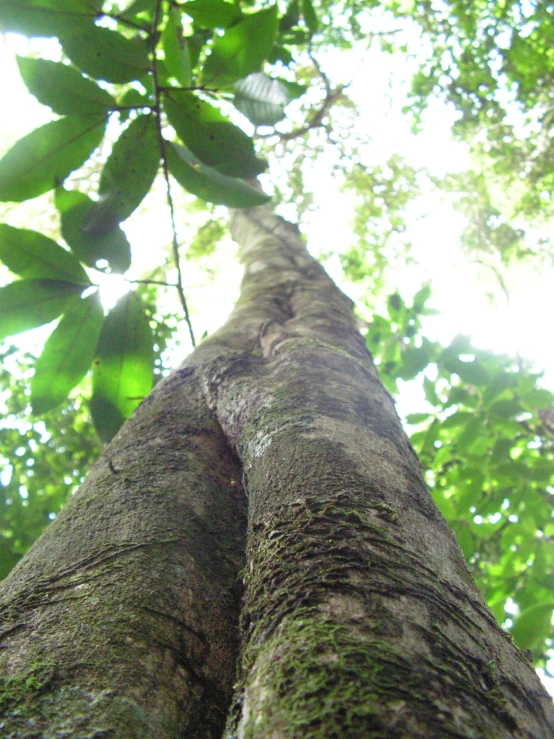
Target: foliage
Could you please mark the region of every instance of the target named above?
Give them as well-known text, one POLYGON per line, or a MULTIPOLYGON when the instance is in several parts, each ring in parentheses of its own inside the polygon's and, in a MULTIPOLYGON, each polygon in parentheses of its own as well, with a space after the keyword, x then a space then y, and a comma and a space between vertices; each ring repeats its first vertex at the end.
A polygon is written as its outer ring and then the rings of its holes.
POLYGON ((455 195, 455 208, 463 213, 467 220, 467 225, 462 236, 462 246, 468 254, 475 254, 479 260, 491 256, 501 265, 510 265, 527 258, 535 258, 544 264, 552 264, 553 253, 548 230, 543 228, 540 219, 517 219, 517 223, 510 216, 510 210, 513 205, 506 207, 506 187, 499 187, 498 178, 494 181, 489 172, 487 176, 482 169, 478 168, 472 171, 447 176, 439 183, 443 190, 455 195))
MULTIPOLYGON (((95 279, 87 272, 75 278, 75 260, 89 267, 125 272, 131 261, 130 246, 120 226, 138 207, 151 189, 160 167, 166 181, 168 203, 174 210, 169 175, 193 195, 217 204, 244 208, 264 202, 268 198, 244 180, 262 173, 267 164, 257 156, 252 138, 234 123, 233 106, 255 126, 274 126, 284 117, 286 105, 308 90, 316 74, 323 83, 324 98, 297 130, 281 135, 283 141, 306 137, 311 130, 323 127, 329 135, 333 127, 329 118, 331 107, 345 100, 344 85, 334 89, 311 55, 314 70, 306 77, 296 58, 304 51, 327 45, 350 45, 363 36, 363 18, 389 14, 398 23, 417 22, 425 32, 434 51, 414 80, 413 92, 419 102, 411 112, 421 110, 431 92, 443 91, 464 114, 457 128, 465 132, 467 121, 506 126, 497 93, 506 86, 517 89, 516 99, 531 115, 546 98, 550 54, 543 53, 538 33, 550 29, 549 16, 537 5, 524 12, 523 31, 516 25, 522 21, 520 5, 509 4, 502 13, 490 4, 469 9, 453 0, 437 13, 425 4, 380 6, 373 2, 292 1, 282 10, 274 3, 191 0, 179 5, 169 0, 124 3, 99 0, 5 0, 0 7, 0 29, 41 37, 57 37, 61 51, 60 61, 20 57, 19 70, 30 92, 59 117, 26 135, 0 160, 0 200, 20 203, 54 189, 65 247, 53 243, 47 248, 57 251, 56 266, 45 271, 36 267, 39 235, 30 231, 10 232, 10 255, 3 246, 1 258, 22 280, 0 290, 3 336, 48 322, 69 311, 69 319, 60 322, 49 346, 72 348, 74 341, 95 345, 99 327, 79 301, 78 293, 89 296, 95 279), (103 164, 96 193, 63 187, 64 181, 97 153, 108 125, 117 138, 103 164), (79 315, 87 316, 80 331, 74 327, 79 315), (275 65, 269 75, 263 69, 267 63, 275 65), (344 38, 340 42, 335 31, 342 27, 344 38)), ((350 169, 348 188, 374 193, 358 211, 355 229, 371 259, 363 259, 357 267, 373 271, 377 287, 385 263, 406 250, 401 210, 418 192, 417 173, 395 156, 385 168, 368 168, 356 158, 343 164, 350 169)), ((47 358, 38 364, 41 376, 32 386, 32 401, 36 408, 58 404, 91 366, 93 353, 83 353, 79 371, 65 373, 64 383, 52 383, 57 365, 47 358), (50 385, 54 389, 49 401, 42 397, 50 385)), ((522 235, 486 202, 486 185, 481 186, 479 212, 486 210, 485 225, 468 243, 484 239, 505 254, 515 249, 522 235)), ((98 382, 93 383, 95 424, 106 418, 100 434, 107 441, 137 404, 121 400, 106 405, 98 382)), ((144 377, 137 399, 152 385, 151 349, 139 341, 144 377)), ((382 46, 389 51, 407 48, 404 40, 396 42, 393 33, 382 34, 382 46)), ((185 296, 181 289, 180 298, 194 343, 185 296)), ((173 254, 180 274, 177 236, 173 254)), ((359 250, 344 257, 348 262, 358 259, 359 250)))
MULTIPOLYGON (((0 258, 21 279, 0 290, 1 335, 10 335, 64 316, 46 345, 31 386, 32 408, 44 411, 59 405, 93 365, 93 419, 102 439, 108 441, 153 385, 152 335, 144 323, 140 297, 125 296, 103 320, 91 276, 80 266, 125 271, 130 265, 130 247, 119 225, 137 209, 151 188, 161 164, 173 208, 168 172, 186 189, 205 200, 235 207, 248 207, 265 202, 268 197, 244 181, 264 171, 265 163, 256 156, 252 140, 212 102, 219 100, 233 101, 252 121, 275 122, 283 117, 286 104, 304 89, 259 73, 282 39, 276 5, 243 11, 225 2, 190 1, 182 6, 160 0, 122 5, 94 0, 81 4, 71 0, 6 1, 0 7, 0 28, 37 36, 57 36, 63 53, 61 61, 19 58, 20 73, 30 92, 61 117, 35 130, 15 144, 0 162, 0 200, 20 203, 55 188, 62 235, 69 250, 34 231, 2 226, 0 258), (120 115, 120 133, 102 167, 97 194, 62 188, 63 182, 92 156, 101 143, 108 122, 120 115), (124 343, 114 340, 124 334, 124 343), (171 125, 179 138, 170 134, 171 125)), ((316 23, 313 8, 308 1, 303 6, 312 30, 316 23)))
MULTIPOLYGON (((0 482, 0 579, 6 576, 20 558, 34 542, 85 478, 95 460, 102 453, 102 444, 91 422, 87 401, 74 391, 53 410, 42 412, 39 420, 29 407, 29 376, 48 352, 44 352, 36 365, 34 357, 17 349, 14 345, 5 345, 0 352, 0 482)), ((172 317, 156 313, 157 286, 140 284, 133 296, 139 295, 151 330, 155 336, 153 363, 155 382, 167 371, 164 360, 172 332, 172 317)), ((70 370, 75 367, 70 361, 66 366, 70 370)), ((37 377, 36 373, 31 379, 31 388, 37 377)), ((87 381, 85 391, 89 390, 87 381)))
POLYGON ((436 503, 456 535, 473 575, 498 620, 508 626, 522 649, 531 649, 535 659, 542 661, 554 640, 553 614, 554 562, 554 429, 544 411, 554 408, 554 395, 541 387, 541 375, 507 357, 476 349, 467 337, 458 336, 445 348, 421 335, 421 317, 430 311, 424 306, 431 292, 425 286, 415 296, 409 307, 397 292, 389 296, 386 315, 376 315, 366 335, 367 344, 379 367, 381 378, 393 393, 397 392, 399 382, 422 381, 425 411, 406 416, 412 428, 411 440, 426 472, 426 479, 436 503))
POLYGON ((554 18, 549 3, 537 0, 525 3, 512 0, 499 4, 491 2, 467 3, 462 0, 447 0, 438 7, 423 0, 415 2, 409 15, 420 25, 430 42, 433 52, 423 62, 413 81, 409 110, 416 126, 422 124, 422 114, 431 95, 438 95, 454 106, 458 114, 455 131, 472 144, 481 172, 486 172, 488 180, 496 179, 509 195, 511 213, 541 220, 552 215, 553 197, 552 81, 554 74, 554 18))
POLYGON ((65 503, 67 498, 81 483, 101 450, 100 442, 90 422, 88 409, 82 400, 74 399, 60 409, 48 412, 39 420, 32 416, 29 409, 28 378, 34 359, 28 355, 17 354, 14 346, 5 346, 0 356, 0 393, 3 420, 0 425, 0 576, 4 578, 65 503), (17 373, 11 371, 17 363, 17 373))
POLYGON ((418 180, 418 172, 400 157, 394 154, 384 166, 378 166, 368 169, 359 164, 355 167, 347 182, 346 189, 355 193, 358 197, 358 203, 352 225, 357 241, 341 259, 345 271, 352 280, 360 280, 370 278, 376 294, 384 285, 384 272, 387 265, 409 257, 409 247, 406 223, 404 213, 407 204, 419 194, 421 190, 418 180))

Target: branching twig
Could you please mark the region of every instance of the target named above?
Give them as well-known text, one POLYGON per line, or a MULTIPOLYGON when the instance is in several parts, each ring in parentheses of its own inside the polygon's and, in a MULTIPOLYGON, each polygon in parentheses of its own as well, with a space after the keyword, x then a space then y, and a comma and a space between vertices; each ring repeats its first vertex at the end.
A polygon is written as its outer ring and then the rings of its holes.
POLYGON ((350 84, 350 82, 339 86, 333 89, 328 77, 322 69, 310 48, 308 55, 312 63, 323 83, 325 90, 325 97, 319 109, 314 112, 304 125, 297 128, 287 133, 272 132, 271 134, 261 134, 259 138, 274 137, 276 134, 281 142, 289 141, 303 136, 311 130, 319 128, 325 127, 323 120, 331 108, 341 97, 350 84))

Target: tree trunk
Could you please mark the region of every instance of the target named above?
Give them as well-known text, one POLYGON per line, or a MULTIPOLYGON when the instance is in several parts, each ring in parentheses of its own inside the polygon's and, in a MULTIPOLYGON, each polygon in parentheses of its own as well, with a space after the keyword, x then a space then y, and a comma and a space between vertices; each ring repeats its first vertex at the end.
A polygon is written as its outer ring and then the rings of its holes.
POLYGON ((260 208, 235 213, 233 226, 246 268, 241 297, 227 324, 154 391, 114 440, 81 490, 9 578, 2 593, 3 737, 221 737, 234 676, 239 570, 245 587, 241 618, 242 641, 237 684, 225 734, 230 739, 414 737, 547 738, 554 733, 551 702, 526 659, 496 623, 471 578, 455 540, 426 490, 417 460, 353 321, 352 305, 308 254, 295 228, 260 208), (243 563, 244 490, 249 498, 246 567, 243 563))
POLYGON ((83 486, 5 581, 0 598, 0 708, 0 735, 3 739, 62 738, 166 739, 183 736, 209 738, 221 737, 235 672, 239 599, 236 584, 244 558, 245 509, 240 467, 205 402, 202 387, 193 369, 185 366, 158 384, 94 466, 83 486))

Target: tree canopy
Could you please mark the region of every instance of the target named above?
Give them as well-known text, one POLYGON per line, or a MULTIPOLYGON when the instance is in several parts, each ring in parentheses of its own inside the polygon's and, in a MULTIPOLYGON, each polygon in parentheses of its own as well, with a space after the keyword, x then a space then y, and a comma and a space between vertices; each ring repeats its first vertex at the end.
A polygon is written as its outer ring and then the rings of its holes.
POLYGON ((491 256, 494 270, 531 260, 545 269, 552 259, 548 230, 552 217, 552 92, 554 23, 549 3, 379 2, 372 0, 293 0, 287 4, 260 0, 133 0, 0 0, 0 30, 59 41, 55 60, 38 45, 17 60, 21 77, 32 96, 52 111, 51 119, 15 143, 0 160, 0 201, 8 203, 0 229, 0 259, 10 272, 0 292, 0 337, 4 339, 57 320, 38 357, 7 342, 2 352, 3 420, 0 425, 1 485, 0 576, 5 576, 83 478, 91 463, 166 370, 176 324, 183 318, 196 344, 182 273, 184 259, 206 258, 226 232, 221 206, 244 209, 270 200, 252 181, 271 167, 274 201, 302 215, 311 204, 304 182, 307 170, 325 151, 337 180, 356 204, 354 226, 357 241, 339 256, 345 278, 360 286, 360 322, 385 384, 393 395, 408 382, 423 389, 422 410, 407 417, 413 445, 423 464, 433 496, 456 535, 474 575, 496 617, 543 667, 552 647, 554 599, 554 398, 530 363, 476 348, 464 335, 444 346, 426 337, 423 322, 432 288, 426 285, 410 297, 390 289, 385 273, 390 262, 412 260, 405 214, 423 186, 450 192, 467 219, 463 248, 474 257, 491 256), (349 97, 348 79, 337 85, 324 70, 324 55, 374 45, 414 66, 406 114, 415 130, 424 125, 429 104, 439 99, 456 111, 454 133, 470 146, 472 169, 437 179, 416 170, 397 155, 381 166, 368 159, 363 139, 350 132, 357 108, 349 97), (110 311, 104 310, 97 287, 104 274, 126 274, 138 258, 122 225, 158 187, 166 201, 172 243, 153 245, 147 267, 110 311), (50 219, 42 230, 29 228, 27 200, 37 200, 50 219), (175 224, 177 209, 185 209, 197 234, 182 245, 175 224), (165 295, 176 293, 179 307, 165 295))

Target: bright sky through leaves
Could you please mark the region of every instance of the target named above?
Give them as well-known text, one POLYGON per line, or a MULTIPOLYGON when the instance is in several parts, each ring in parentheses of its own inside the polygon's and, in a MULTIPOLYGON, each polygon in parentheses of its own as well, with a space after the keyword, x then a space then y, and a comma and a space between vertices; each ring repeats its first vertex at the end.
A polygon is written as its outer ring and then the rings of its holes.
MULTIPOLYGON (((544 338, 544 317, 551 312, 554 277, 553 271, 540 273, 520 264, 507 275, 510 305, 503 296, 493 273, 485 267, 469 263, 458 244, 465 220, 445 198, 429 192, 415 203, 409 234, 418 263, 405 270, 399 265, 394 267, 390 276, 390 290, 397 289, 403 294, 416 291, 423 282, 431 279, 433 286, 433 304, 441 313, 440 317, 429 320, 428 332, 445 343, 459 332, 470 334, 478 346, 512 354, 519 353, 535 360, 538 368, 545 369, 547 386, 554 387, 554 354, 544 338), (488 292, 495 296, 492 301, 487 296, 488 292)), ((415 166, 427 167, 436 176, 466 168, 470 163, 466 145, 453 141, 449 131, 455 113, 445 106, 435 103, 428 112, 423 132, 414 137, 401 110, 405 103, 412 69, 406 69, 405 60, 383 53, 375 45, 369 50, 358 48, 349 52, 332 52, 321 61, 324 69, 334 82, 353 81, 349 93, 362 111, 356 122, 357 133, 367 137, 370 160, 384 164, 392 154, 400 154, 415 166)), ((59 53, 56 42, 43 39, 28 40, 11 34, 0 40, 0 62, 4 71, 0 82, 3 100, 10 100, 9 114, 0 118, 0 152, 8 149, 25 131, 34 129, 38 122, 50 120, 48 109, 38 104, 21 82, 12 54, 28 54, 31 49, 40 49, 40 55, 56 59, 59 53)), ((352 210, 348 194, 339 193, 336 181, 329 177, 329 160, 322 156, 305 180, 314 193, 316 207, 304 227, 312 250, 322 252, 350 243, 352 210)), ((150 249, 153 241, 159 240, 161 217, 153 208, 145 208, 124 226, 133 233, 132 245, 136 254, 150 249)), ((104 288, 105 302, 111 306, 123 288, 120 279, 107 280, 104 288), (111 283, 115 292, 109 297, 111 283)), ((225 319, 225 312, 217 309, 200 321, 210 332, 225 319)), ((354 298, 358 297, 356 289, 344 283, 343 288, 354 298)), ((341 274, 330 266, 336 280, 341 274)), ((232 305, 232 297, 224 303, 232 305)))

